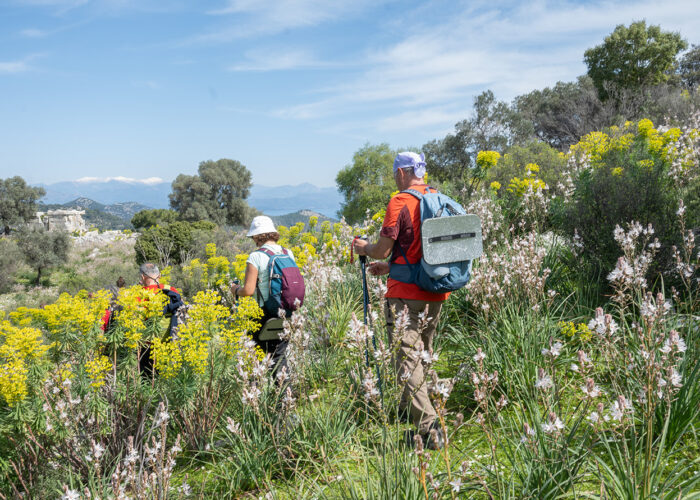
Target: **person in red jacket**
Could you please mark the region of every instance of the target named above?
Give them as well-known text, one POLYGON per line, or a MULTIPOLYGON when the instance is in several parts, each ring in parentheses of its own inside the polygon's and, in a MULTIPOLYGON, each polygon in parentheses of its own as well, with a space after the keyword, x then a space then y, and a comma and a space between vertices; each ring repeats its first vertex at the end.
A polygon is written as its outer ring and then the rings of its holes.
MULTIPOLYGON (((399 378, 406 381, 400 405, 402 410, 407 410, 414 424, 425 441, 428 448, 437 449, 444 445, 444 440, 435 409, 428 394, 426 379, 427 374, 421 361, 424 351, 432 356, 432 345, 442 306, 450 293, 434 293, 421 289, 416 283, 406 283, 389 277, 387 283, 386 303, 385 308, 388 334, 392 339, 394 331, 395 316, 403 311, 408 313, 408 323, 400 340, 399 351, 395 359, 395 366, 399 378)), ((422 257, 420 203, 412 194, 401 192, 390 199, 377 243, 371 244, 359 238, 354 241, 353 246, 357 255, 370 257, 378 260, 369 264, 368 271, 374 275, 389 274, 392 265, 417 264, 422 257)), ((394 179, 399 191, 410 189, 425 193, 429 186, 425 183, 426 164, 423 155, 411 152, 402 152, 397 155, 394 162, 394 179)))
MULTIPOLYGON (((140 283, 145 289, 152 290, 154 294, 159 293, 165 294, 169 299, 163 310, 163 315, 170 318, 170 324, 168 330, 169 334, 175 335, 175 329, 178 321, 176 311, 185 304, 184 303, 178 290, 171 286, 159 283, 161 275, 157 265, 148 262, 141 265, 139 269, 140 273, 140 283)), ((151 376, 153 367, 153 363, 150 354, 150 342, 141 352, 139 359, 139 365, 142 375, 147 376, 151 376)), ((103 317, 103 321, 102 330, 108 331, 115 312, 119 311, 110 307, 105 313, 103 317)))
POLYGON ((146 289, 153 290, 155 294, 159 291, 168 297, 169 301, 164 308, 163 315, 171 317, 170 330, 176 325, 176 312, 184 303, 178 290, 171 286, 158 283, 161 275, 157 265, 148 262, 140 265, 140 283, 146 289))
MULTIPOLYGON (((180 293, 173 287, 159 283, 161 276, 158 266, 153 263, 147 262, 142 264, 139 269, 140 273, 140 284, 146 289, 151 290, 155 293, 164 293, 169 299, 168 303, 164 306, 163 314, 170 317, 170 324, 167 333, 172 334, 177 324, 177 317, 176 313, 179 308, 184 305, 180 293)), ((152 375, 153 365, 153 361, 150 355, 150 344, 142 350, 139 364, 142 374, 148 376, 152 375)))

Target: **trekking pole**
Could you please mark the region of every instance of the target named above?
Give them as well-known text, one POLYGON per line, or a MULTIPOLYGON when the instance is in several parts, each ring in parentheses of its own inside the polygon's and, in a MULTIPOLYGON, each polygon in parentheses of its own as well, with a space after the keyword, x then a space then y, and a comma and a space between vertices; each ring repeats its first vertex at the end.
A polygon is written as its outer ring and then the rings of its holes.
MULTIPOLYGON (((232 309, 236 308, 238 304, 239 300, 239 296, 237 294, 233 294, 233 300, 232 309)), ((241 281, 237 278, 233 278, 235 279, 231 280, 231 284, 234 284, 239 285, 241 281)), ((226 294, 221 293, 223 297, 226 297, 226 294)), ((230 291, 230 284, 229 286, 229 293, 230 291)))
MULTIPOLYGON (((359 255, 362 276, 364 324, 367 326, 369 317, 369 296, 366 273, 367 259, 367 255, 359 255)), ((377 372, 378 386, 381 395, 383 396, 382 381, 381 375, 379 370, 379 366, 376 367, 377 372)), ((365 355, 366 359, 366 365, 369 369, 369 348, 366 341, 365 355)), ((373 349, 376 353, 377 348, 375 335, 372 336, 373 349)), ((356 239, 362 239, 366 240, 368 238, 364 237, 356 236, 353 241, 356 239)))

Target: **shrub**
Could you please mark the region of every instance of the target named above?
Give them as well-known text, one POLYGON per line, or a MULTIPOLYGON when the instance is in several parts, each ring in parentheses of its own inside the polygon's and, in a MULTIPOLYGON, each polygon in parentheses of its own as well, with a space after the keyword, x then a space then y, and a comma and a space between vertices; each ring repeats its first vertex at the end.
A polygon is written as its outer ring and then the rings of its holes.
POLYGON ((621 128, 613 127, 604 132, 594 132, 584 137, 581 142, 571 148, 569 157, 577 170, 572 197, 563 200, 563 209, 559 213, 557 225, 570 235, 577 231, 583 243, 583 254, 600 269, 612 268, 619 251, 613 237, 615 227, 635 220, 645 226, 652 224, 661 243, 660 262, 662 267, 669 261, 671 245, 681 236, 677 215, 680 200, 688 191, 688 186, 697 176, 697 165, 693 155, 697 154, 698 132, 694 129, 683 131, 674 127, 663 132, 654 128, 650 120, 642 120, 636 124, 628 122, 621 128))
POLYGON ((135 247, 137 264, 149 261, 157 263, 163 267, 173 264, 178 264, 191 258, 196 248, 196 244, 203 236, 208 235, 216 228, 216 224, 206 221, 192 222, 174 222, 145 229, 136 241, 135 247))
POLYGON ((0 293, 4 293, 8 292, 13 284, 14 284, 15 274, 18 270, 22 260, 22 257, 16 242, 9 238, 5 237, 0 239, 0 268, 2 271, 0 274, 0 293))
POLYGON ((135 229, 149 228, 161 224, 169 224, 178 220, 178 213, 172 210, 166 209, 149 209, 145 210, 141 210, 132 217, 131 222, 135 229))
MULTIPOLYGON (((562 178, 565 172, 566 162, 566 157, 555 149, 542 142, 532 142, 524 146, 517 145, 510 148, 488 173, 487 184, 496 181, 503 187, 507 187, 513 177, 522 176, 527 165, 534 164, 539 166, 538 176, 548 187, 556 192, 560 190, 559 186, 562 182, 562 178)), ((498 189, 499 196, 505 196, 507 192, 498 189)))
POLYGON ((33 229, 24 229, 18 236, 17 242, 20 249, 23 252, 26 263, 37 271, 36 283, 39 284, 42 276, 42 272, 49 268, 60 264, 66 261, 70 244, 70 240, 68 234, 64 232, 51 232, 43 230, 33 229))

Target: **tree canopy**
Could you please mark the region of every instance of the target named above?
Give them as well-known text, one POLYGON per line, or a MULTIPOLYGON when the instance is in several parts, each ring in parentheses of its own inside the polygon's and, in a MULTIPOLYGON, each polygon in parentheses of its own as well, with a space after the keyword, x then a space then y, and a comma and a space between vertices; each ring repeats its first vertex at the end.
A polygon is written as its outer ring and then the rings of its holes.
POLYGON ((171 208, 179 213, 180 219, 187 221, 209 220, 218 224, 245 225, 250 215, 250 209, 245 200, 248 196, 252 184, 250 171, 242 164, 235 160, 222 159, 215 161, 205 161, 200 163, 197 175, 188 175, 180 174, 172 184, 172 192, 169 196, 171 208))
POLYGON ((168 224, 178 220, 178 213, 173 210, 163 209, 149 209, 145 210, 141 210, 132 217, 131 223, 135 229, 147 228, 161 224, 168 224))
POLYGON ((558 82, 554 87, 538 90, 516 97, 514 101, 514 108, 523 119, 532 124, 534 135, 551 146, 561 151, 567 150, 569 146, 578 142, 583 135, 608 125, 612 117, 607 107, 599 100, 594 84, 588 76, 583 76, 574 82, 558 82))
POLYGON ((70 240, 68 234, 62 231, 47 231, 43 229, 33 229, 25 228, 18 234, 17 243, 24 256, 26 263, 37 271, 36 283, 39 284, 42 276, 42 272, 48 268, 58 265, 66 261, 70 245, 70 240))
POLYGON ((584 60, 588 67, 588 74, 593 81, 602 100, 609 98, 609 86, 625 89, 632 89, 662 83, 668 79, 674 68, 677 54, 686 48, 687 44, 678 32, 662 31, 659 25, 647 26, 645 21, 633 22, 629 27, 618 25, 602 44, 586 50, 584 54, 584 60))
POLYGON ((336 175, 336 182, 338 189, 345 198, 339 214, 352 224, 363 220, 368 209, 374 212, 386 207, 391 193, 396 190, 393 174, 393 162, 396 152, 385 143, 377 145, 371 145, 367 144, 354 154, 352 164, 346 166, 336 175))
POLYGON ((28 221, 34 217, 36 212, 36 201, 45 194, 45 189, 38 187, 34 187, 28 186, 22 177, 17 176, 6 179, 0 179, 0 223, 5 234, 10 234, 10 225, 28 221))
POLYGON ((700 45, 696 45, 694 44, 691 49, 682 56, 679 62, 679 67, 678 71, 682 84, 688 88, 693 89, 700 85, 700 45))
POLYGON ((136 262, 140 264, 146 262, 154 262, 163 267, 188 261, 194 254, 198 241, 208 239, 216 227, 214 223, 207 221, 189 222, 178 221, 146 228, 142 231, 135 244, 136 262))
POLYGON ((469 171, 475 164, 476 155, 480 151, 490 150, 502 152, 512 141, 515 136, 525 136, 531 133, 528 125, 521 121, 506 103, 497 100, 492 91, 487 90, 474 99, 474 111, 472 117, 455 124, 455 134, 449 134, 442 139, 428 142, 422 148, 426 158, 428 175, 441 181, 454 180, 465 182, 469 177, 469 171))

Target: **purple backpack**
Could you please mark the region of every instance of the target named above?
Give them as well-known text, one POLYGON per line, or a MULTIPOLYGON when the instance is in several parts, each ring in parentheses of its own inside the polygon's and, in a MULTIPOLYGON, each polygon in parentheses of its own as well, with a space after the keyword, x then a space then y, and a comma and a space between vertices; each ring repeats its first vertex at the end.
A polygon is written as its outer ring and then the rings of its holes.
POLYGON ((297 308, 303 304, 305 293, 305 287, 304 280, 295 262, 289 254, 288 250, 283 248, 281 253, 278 254, 266 248, 262 248, 256 251, 262 252, 269 256, 268 268, 270 279, 270 294, 264 305, 264 309, 267 314, 278 317, 280 308, 284 310, 288 318, 297 308))

